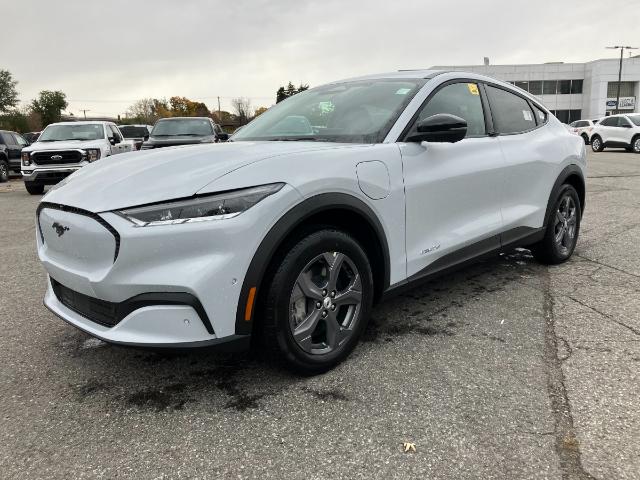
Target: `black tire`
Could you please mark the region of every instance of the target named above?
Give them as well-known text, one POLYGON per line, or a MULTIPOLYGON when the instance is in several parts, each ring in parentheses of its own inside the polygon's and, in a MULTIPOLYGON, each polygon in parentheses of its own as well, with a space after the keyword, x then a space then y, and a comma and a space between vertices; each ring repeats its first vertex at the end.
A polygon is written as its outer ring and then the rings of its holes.
POLYGON ((9 179, 9 165, 7 161, 5 160, 0 160, 0 183, 3 182, 7 182, 9 179))
POLYGON ((579 234, 582 212, 579 197, 574 187, 568 184, 563 184, 553 203, 553 207, 547 223, 544 238, 539 242, 531 247, 532 254, 540 263, 552 265, 563 263, 570 258, 576 246, 579 234), (567 219, 561 227, 561 221, 557 216, 568 197, 573 203, 574 208, 575 222, 573 225, 573 237, 570 236, 570 231, 562 230, 563 226, 565 230, 571 221, 567 219), (561 230, 567 232, 568 237, 561 235, 561 244, 558 243, 558 236, 561 230), (569 236, 571 241, 568 240, 569 236))
POLYGON ((585 145, 589 145, 589 137, 585 134, 583 134, 581 135, 585 144, 585 145))
MULTIPOLYGON (((298 373, 310 375, 325 372, 344 360, 355 347, 366 327, 370 316, 374 293, 373 279, 369 261, 362 247, 347 233, 329 227, 309 234, 293 245, 284 255, 272 278, 266 282, 268 286, 263 303, 263 316, 260 331, 260 342, 264 351, 298 373), (341 337, 347 331, 344 339, 333 348, 329 341, 329 318, 322 317, 314 322, 315 326, 305 339, 309 345, 316 341, 312 338, 320 331, 320 337, 324 332, 326 343, 319 342, 330 350, 325 353, 321 348, 314 353, 304 350, 299 340, 294 339, 294 329, 299 327, 316 313, 324 315, 328 313, 324 308, 336 310, 329 300, 329 308, 325 303, 302 296, 303 304, 312 304, 307 313, 302 314, 307 318, 296 325, 295 317, 298 313, 292 303, 301 277, 306 274, 308 268, 318 257, 329 254, 343 254, 344 260, 338 269, 355 267, 361 293, 361 302, 348 311, 353 313, 346 326, 337 327, 341 337)), ((320 290, 323 296, 329 297, 328 290, 315 282, 314 286, 320 290)), ((333 313, 329 312, 330 318, 338 319, 343 307, 338 306, 338 310, 333 313)), ((331 272, 331 268, 327 268, 323 271, 331 272)))
POLYGON ((596 152, 602 152, 604 149, 604 143, 599 135, 596 135, 592 137, 591 142, 591 146, 593 151, 596 152))
POLYGON ((36 184, 32 182, 25 182, 25 187, 29 194, 34 195, 43 194, 44 190, 44 185, 38 184, 36 184))
POLYGON ((640 154, 640 135, 637 135, 632 139, 631 144, 631 151, 635 153, 640 154))

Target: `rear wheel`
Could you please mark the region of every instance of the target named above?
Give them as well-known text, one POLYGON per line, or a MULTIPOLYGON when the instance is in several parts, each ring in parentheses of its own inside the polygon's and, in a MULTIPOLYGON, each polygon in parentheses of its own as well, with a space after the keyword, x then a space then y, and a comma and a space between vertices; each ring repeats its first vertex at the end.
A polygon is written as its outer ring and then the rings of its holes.
POLYGON ((44 191, 44 185, 38 184, 36 184, 32 182, 25 182, 25 187, 29 194, 33 195, 42 194, 44 191))
POLYGON ((326 229, 311 234, 301 240, 286 253, 270 284, 266 295, 263 325, 263 343, 265 348, 296 371, 308 374, 321 373, 341 362, 353 350, 366 326, 373 301, 373 283, 370 265, 363 249, 352 237, 342 231, 326 229))
POLYGON ((9 179, 9 166, 8 162, 4 160, 0 160, 0 182, 7 182, 9 179))
POLYGON ((582 134, 581 137, 582 137, 585 144, 585 145, 589 145, 589 139, 587 135, 586 134, 582 134))
POLYGON ((591 146, 593 151, 595 152, 599 152, 603 151, 604 147, 604 145, 602 140, 600 136, 596 135, 591 140, 591 146))
POLYGON ((576 245, 579 233, 581 217, 581 207, 579 197, 574 187, 568 184, 564 184, 556 198, 546 229, 544 238, 538 243, 532 246, 531 250, 535 258, 542 263, 549 264, 556 264, 563 263, 571 257, 576 245))

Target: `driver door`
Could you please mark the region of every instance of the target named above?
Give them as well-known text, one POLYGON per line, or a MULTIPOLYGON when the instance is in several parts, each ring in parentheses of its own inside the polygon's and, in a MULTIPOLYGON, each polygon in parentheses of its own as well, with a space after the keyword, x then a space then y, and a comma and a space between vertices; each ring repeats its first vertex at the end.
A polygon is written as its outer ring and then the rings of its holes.
POLYGON ((438 271, 500 247, 499 235, 502 227, 501 200, 504 177, 504 160, 497 137, 490 136, 490 119, 483 88, 475 82, 455 81, 445 83, 429 96, 403 138, 407 138, 416 132, 416 122, 438 113, 448 113, 465 119, 468 125, 467 136, 457 143, 399 143, 402 156, 405 189, 407 277, 411 279, 438 271))

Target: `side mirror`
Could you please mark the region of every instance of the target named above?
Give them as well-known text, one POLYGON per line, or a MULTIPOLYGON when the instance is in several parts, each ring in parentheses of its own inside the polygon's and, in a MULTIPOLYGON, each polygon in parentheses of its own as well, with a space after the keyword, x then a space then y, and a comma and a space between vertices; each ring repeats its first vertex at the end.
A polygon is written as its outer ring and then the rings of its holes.
POLYGON ((218 133, 217 136, 220 141, 227 141, 229 138, 229 134, 225 132, 221 132, 223 133, 218 133))
POLYGON ((149 134, 145 134, 147 135, 144 135, 143 139, 144 141, 148 141, 149 139, 149 134))
POLYGON ((452 143, 458 142, 466 137, 467 131, 467 121, 461 118, 450 114, 436 114, 419 121, 417 125, 417 133, 408 138, 407 141, 412 142, 421 142, 425 141, 429 142, 452 143))
POLYGON ((115 137, 112 136, 108 137, 109 142, 112 146, 117 144, 115 143, 117 143, 115 137))

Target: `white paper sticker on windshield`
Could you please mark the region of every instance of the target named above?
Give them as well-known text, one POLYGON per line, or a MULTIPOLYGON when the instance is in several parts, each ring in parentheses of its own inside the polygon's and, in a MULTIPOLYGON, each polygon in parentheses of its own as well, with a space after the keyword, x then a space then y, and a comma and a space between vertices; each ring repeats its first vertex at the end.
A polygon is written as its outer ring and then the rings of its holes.
POLYGON ((526 121, 533 121, 533 118, 531 112, 528 110, 523 110, 523 116, 526 121))
POLYGON ((409 88, 399 88, 395 93, 399 95, 405 95, 410 92, 411 89, 409 88))

